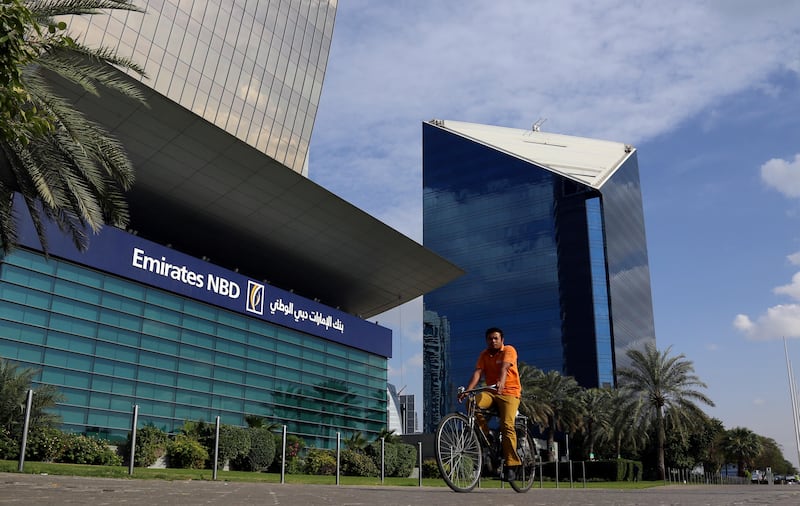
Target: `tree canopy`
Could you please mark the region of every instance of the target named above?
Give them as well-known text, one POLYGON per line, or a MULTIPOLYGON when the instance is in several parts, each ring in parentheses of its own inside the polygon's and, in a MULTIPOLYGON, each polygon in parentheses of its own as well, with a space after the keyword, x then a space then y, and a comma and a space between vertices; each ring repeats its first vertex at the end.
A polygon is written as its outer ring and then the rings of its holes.
POLYGON ((13 211, 13 197, 16 192, 22 197, 43 247, 46 252, 45 221, 51 221, 71 236, 74 244, 83 251, 88 245, 88 232, 96 233, 106 224, 122 227, 130 220, 124 194, 134 183, 133 167, 123 147, 102 127, 86 118, 63 96, 57 93, 51 83, 57 79, 94 95, 99 95, 101 89, 127 96, 144 103, 144 95, 119 69, 126 69, 144 76, 144 70, 132 61, 107 48, 89 48, 68 33, 66 23, 56 17, 72 15, 94 15, 106 10, 139 10, 132 2, 125 0, 4 0, 0 5, 0 65, 0 241, 5 252, 11 250, 17 242, 18 218, 13 211))

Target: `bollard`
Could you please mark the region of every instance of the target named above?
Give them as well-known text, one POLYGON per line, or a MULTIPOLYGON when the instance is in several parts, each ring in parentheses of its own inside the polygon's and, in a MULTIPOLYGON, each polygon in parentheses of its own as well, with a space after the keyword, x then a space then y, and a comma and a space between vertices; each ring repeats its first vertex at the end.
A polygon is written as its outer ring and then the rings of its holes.
POLYGON ((24 462, 27 442, 27 438, 29 427, 30 414, 32 405, 33 390, 29 389, 27 396, 26 403, 23 430, 18 468, 19 472, 22 472, 24 467, 24 462))
POLYGON ((337 431, 336 436, 336 485, 340 485, 340 462, 341 440, 341 433, 337 431))
POLYGON ((133 414, 131 430, 131 445, 130 454, 129 471, 129 475, 132 475, 134 470, 135 457, 136 439, 136 435, 138 415, 139 408, 138 404, 133 406, 133 414))
POLYGON ((581 461, 582 468, 582 472, 583 488, 586 488, 586 476, 585 465, 585 461, 581 461))
POLYGON ((216 481, 217 477, 218 468, 219 448, 220 421, 220 416, 216 416, 215 436, 214 455, 213 473, 212 480, 216 481))
POLYGON ((286 454, 287 430, 287 426, 283 424, 282 431, 282 443, 281 466, 281 471, 280 482, 281 484, 285 483, 286 454))
POLYGON ((571 460, 568 460, 569 477, 570 487, 571 488, 573 488, 573 464, 571 460))
POLYGON ((420 440, 418 443, 418 464, 419 468, 418 479, 418 486, 422 488, 422 443, 420 440))

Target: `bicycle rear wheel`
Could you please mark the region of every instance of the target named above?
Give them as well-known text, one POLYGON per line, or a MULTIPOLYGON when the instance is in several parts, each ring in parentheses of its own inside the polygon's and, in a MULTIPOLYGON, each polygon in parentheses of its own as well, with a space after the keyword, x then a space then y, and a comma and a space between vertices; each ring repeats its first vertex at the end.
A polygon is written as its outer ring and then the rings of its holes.
POLYGON ((470 492, 477 484, 481 475, 482 463, 481 446, 477 436, 465 417, 457 413, 452 413, 445 416, 440 422, 436 431, 435 447, 438 467, 446 484, 455 492, 470 492))
POLYGON ((523 438, 518 435, 517 446, 517 453, 521 460, 522 464, 515 469, 515 480, 509 481, 510 486, 517 492, 522 493, 526 492, 532 487, 535 477, 537 459, 536 461, 536 447, 530 435, 525 434, 523 438))

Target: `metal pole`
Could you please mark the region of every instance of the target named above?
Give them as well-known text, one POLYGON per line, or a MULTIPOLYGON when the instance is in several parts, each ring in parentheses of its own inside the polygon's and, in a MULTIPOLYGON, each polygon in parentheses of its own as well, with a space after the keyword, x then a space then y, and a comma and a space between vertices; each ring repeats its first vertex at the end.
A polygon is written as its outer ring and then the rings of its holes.
POLYGON ((800 427, 798 424, 798 411, 797 396, 791 364, 788 353, 787 341, 784 336, 784 346, 789 384, 789 390, 793 416, 792 416, 794 424, 796 448, 799 460, 800 462, 800 427))
POLYGON ((571 460, 568 460, 569 472, 570 488, 573 488, 573 464, 571 460))
POLYGON ((215 439, 214 453, 213 480, 216 481, 217 477, 218 468, 219 448, 220 422, 220 416, 216 416, 215 439))
POLYGON ((280 483, 285 483, 286 454, 287 430, 287 426, 283 424, 282 431, 282 446, 281 469, 281 474, 280 483))
POLYGON ((423 463, 422 454, 422 443, 420 440, 418 443, 418 464, 419 468, 418 479, 418 486, 422 488, 422 461, 423 463))
POLYGON ((540 489, 543 488, 543 459, 540 458, 539 461, 539 467, 540 485, 540 489))
POLYGON ((340 461, 341 439, 341 433, 337 431, 336 436, 336 485, 340 485, 340 461))
POLYGON ((558 455, 556 452, 555 472, 555 482, 556 488, 559 488, 559 471, 560 463, 558 459, 558 455))
POLYGON ((381 436, 381 483, 384 483, 385 475, 385 438, 381 436))
POLYGON ((582 470, 583 484, 583 488, 586 488, 586 476, 585 465, 585 461, 581 461, 582 465, 582 470))
POLYGON ((132 475, 134 471, 135 451, 136 447, 136 434, 138 415, 139 408, 138 404, 133 406, 133 414, 131 430, 131 443, 130 454, 129 471, 129 475, 132 475))
POLYGON ((21 473, 24 468, 24 464, 29 426, 30 416, 32 404, 33 390, 29 388, 27 395, 23 429, 18 469, 21 473))

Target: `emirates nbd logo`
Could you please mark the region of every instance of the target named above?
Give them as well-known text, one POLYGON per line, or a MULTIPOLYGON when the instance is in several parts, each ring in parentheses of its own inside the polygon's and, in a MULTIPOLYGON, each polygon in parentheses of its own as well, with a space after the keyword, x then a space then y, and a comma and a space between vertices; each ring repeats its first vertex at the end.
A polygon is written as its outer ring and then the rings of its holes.
POLYGON ((246 311, 260 315, 263 315, 264 310, 265 290, 265 286, 248 279, 248 287, 246 303, 246 311))

